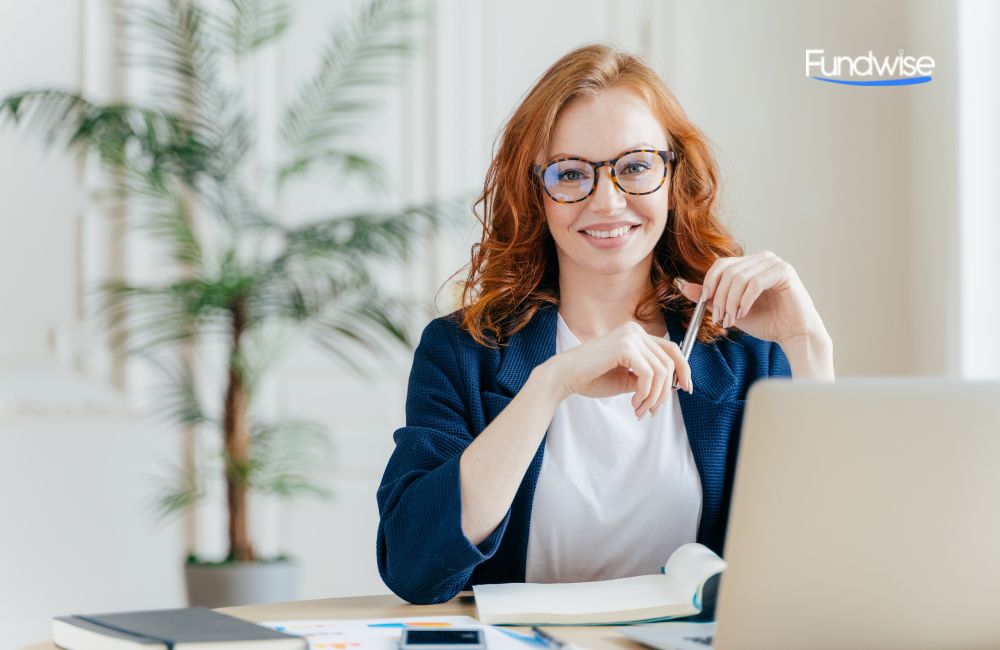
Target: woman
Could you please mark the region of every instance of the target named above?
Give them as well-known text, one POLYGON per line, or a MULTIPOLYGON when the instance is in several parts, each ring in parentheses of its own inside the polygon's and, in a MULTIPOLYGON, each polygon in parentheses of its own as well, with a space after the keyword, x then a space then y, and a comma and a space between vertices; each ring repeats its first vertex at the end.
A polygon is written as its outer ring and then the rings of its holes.
POLYGON ((833 379, 832 342, 807 292, 791 266, 768 251, 745 256, 714 214, 718 172, 704 139, 656 74, 635 56, 591 44, 568 53, 540 78, 506 125, 481 196, 483 232, 472 258, 460 311, 429 323, 416 350, 406 401, 406 426, 394 432, 396 445, 377 493, 380 516, 376 556, 383 581, 409 603, 442 603, 475 583, 597 580, 654 573, 680 544, 698 540, 721 554, 745 395, 760 376, 833 379), (701 291, 708 292, 709 304, 688 364, 678 349, 701 291))

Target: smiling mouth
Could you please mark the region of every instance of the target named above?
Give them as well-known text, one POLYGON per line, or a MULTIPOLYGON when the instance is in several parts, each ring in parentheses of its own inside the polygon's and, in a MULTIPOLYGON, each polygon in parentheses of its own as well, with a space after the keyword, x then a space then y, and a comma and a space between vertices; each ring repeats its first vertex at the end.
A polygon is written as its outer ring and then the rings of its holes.
POLYGON ((586 229, 579 231, 582 233, 594 238, 601 239, 610 239, 622 237, 635 228, 639 227, 639 224, 623 226, 612 230, 592 230, 586 229))

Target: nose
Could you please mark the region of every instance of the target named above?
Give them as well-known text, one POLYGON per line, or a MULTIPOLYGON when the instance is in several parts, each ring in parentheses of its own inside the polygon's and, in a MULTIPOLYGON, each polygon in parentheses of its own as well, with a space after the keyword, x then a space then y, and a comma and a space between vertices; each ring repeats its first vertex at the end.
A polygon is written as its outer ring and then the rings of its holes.
POLYGON ((603 215, 611 215, 620 212, 627 204, 625 193, 619 189, 612 179, 610 166, 606 165, 597 170, 598 176, 596 180, 596 187, 590 198, 590 207, 593 212, 603 215), (602 173, 605 177, 601 178, 602 173))

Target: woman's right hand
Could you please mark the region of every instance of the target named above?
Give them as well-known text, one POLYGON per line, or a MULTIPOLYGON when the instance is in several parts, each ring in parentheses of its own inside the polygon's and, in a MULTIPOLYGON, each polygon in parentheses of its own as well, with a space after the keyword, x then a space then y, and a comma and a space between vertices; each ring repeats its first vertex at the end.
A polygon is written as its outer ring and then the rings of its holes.
POLYGON ((632 321, 555 356, 546 362, 551 368, 564 395, 577 394, 592 397, 606 397, 629 392, 635 392, 631 402, 639 419, 648 411, 654 412, 671 395, 675 372, 678 378, 678 385, 692 393, 693 389, 690 366, 676 343, 650 334, 637 322, 632 321))

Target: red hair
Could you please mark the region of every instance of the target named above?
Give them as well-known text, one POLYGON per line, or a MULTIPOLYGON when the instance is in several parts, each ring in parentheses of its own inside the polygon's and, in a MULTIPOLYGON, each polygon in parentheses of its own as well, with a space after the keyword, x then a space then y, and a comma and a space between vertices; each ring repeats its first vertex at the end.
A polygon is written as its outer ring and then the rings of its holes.
MULTIPOLYGON (((562 107, 576 96, 595 95, 611 87, 626 88, 643 98, 664 129, 677 158, 669 178, 670 208, 665 231, 654 249, 651 270, 652 290, 640 300, 635 312, 636 320, 645 320, 658 310, 670 307, 689 321, 694 305, 673 285, 676 277, 700 284, 716 258, 742 255, 742 250, 718 219, 715 212, 718 171, 703 134, 688 118, 667 86, 652 69, 636 56, 599 43, 577 48, 560 58, 540 77, 504 127, 481 194, 474 206, 482 206, 482 215, 475 213, 482 225, 481 241, 473 246, 467 278, 462 284, 461 325, 478 343, 494 347, 527 324, 541 306, 558 303, 558 269, 555 244, 546 224, 543 193, 532 170, 536 157, 547 148, 551 132, 562 107)), ((700 328, 699 339, 707 343, 726 332, 706 314, 700 328)))

